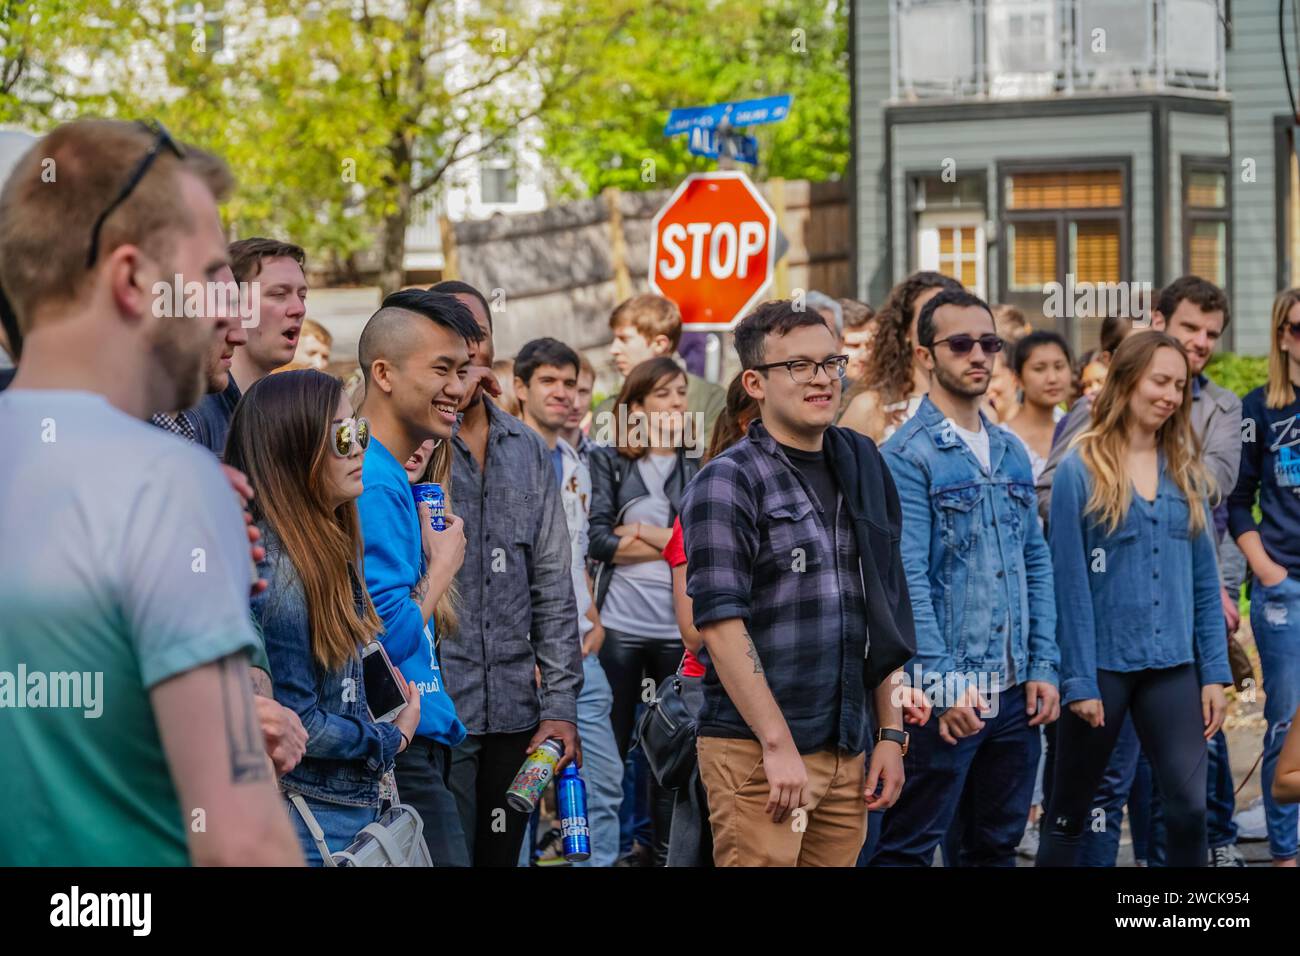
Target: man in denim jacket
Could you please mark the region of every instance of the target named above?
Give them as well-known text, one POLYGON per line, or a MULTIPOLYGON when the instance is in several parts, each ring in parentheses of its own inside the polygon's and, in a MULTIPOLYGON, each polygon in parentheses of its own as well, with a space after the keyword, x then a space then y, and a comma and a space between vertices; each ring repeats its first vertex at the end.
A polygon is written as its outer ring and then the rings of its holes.
POLYGON ((914 730, 902 797, 885 815, 871 865, 928 865, 963 802, 961 857, 965 864, 1011 866, 1028 815, 1040 746, 1038 726, 1059 716, 1053 583, 1048 549, 1037 520, 1031 467, 1023 448, 978 411, 1001 343, 987 304, 963 290, 945 290, 925 305, 919 318, 916 360, 931 372, 931 390, 916 414, 881 448, 897 486, 903 513, 902 553, 916 625, 917 653, 907 675, 932 701, 938 719, 914 730))

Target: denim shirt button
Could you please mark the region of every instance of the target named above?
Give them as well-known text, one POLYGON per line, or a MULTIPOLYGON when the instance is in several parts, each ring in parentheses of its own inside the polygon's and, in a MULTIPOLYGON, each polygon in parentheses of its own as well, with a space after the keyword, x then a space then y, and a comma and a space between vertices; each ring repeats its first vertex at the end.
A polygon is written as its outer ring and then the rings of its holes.
POLYGON ((1005 575, 1004 574, 1002 570, 1000 570, 996 572, 996 576, 997 578, 1001 578, 1005 575))
POLYGON ((1160 571, 1157 570, 1153 571, 1153 577, 1155 578, 1159 578, 1159 572, 1160 571))

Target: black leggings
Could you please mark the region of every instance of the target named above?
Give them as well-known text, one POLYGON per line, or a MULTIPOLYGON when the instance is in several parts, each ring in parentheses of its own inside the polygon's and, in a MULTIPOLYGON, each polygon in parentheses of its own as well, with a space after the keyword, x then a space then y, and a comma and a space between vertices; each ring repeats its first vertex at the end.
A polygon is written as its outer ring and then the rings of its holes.
POLYGON ((1205 740, 1200 688, 1194 663, 1175 667, 1131 672, 1097 671, 1104 714, 1104 726, 1094 729, 1065 707, 1057 725, 1055 775, 1037 859, 1037 866, 1077 866, 1086 827, 1094 825, 1089 810, 1128 712, 1130 716, 1164 798, 1168 866, 1205 866, 1208 858, 1206 818, 1207 745, 1205 740))
MULTIPOLYGON (((682 658, 684 649, 680 640, 640 636, 606 627, 604 642, 598 656, 611 686, 613 698, 611 721, 620 757, 626 759, 632 737, 637 706, 645 700, 642 681, 647 678, 653 681, 655 687, 676 671, 682 658)), ((660 787, 652 778, 650 784, 651 813, 655 832, 654 848, 657 865, 665 865, 673 810, 674 794, 660 787)))

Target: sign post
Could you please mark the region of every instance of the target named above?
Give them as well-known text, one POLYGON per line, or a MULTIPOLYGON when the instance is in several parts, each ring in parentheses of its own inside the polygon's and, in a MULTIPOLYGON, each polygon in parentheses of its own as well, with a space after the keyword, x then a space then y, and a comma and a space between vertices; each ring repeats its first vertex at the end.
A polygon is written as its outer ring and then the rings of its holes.
POLYGON ((740 130, 745 127, 783 121, 789 113, 793 97, 785 95, 672 110, 664 135, 687 134, 689 152, 717 160, 720 173, 689 176, 655 218, 651 251, 650 288, 676 302, 683 315, 683 330, 712 331, 706 350, 706 378, 713 383, 720 379, 723 342, 720 332, 730 329, 750 308, 773 278, 775 260, 784 254, 784 237, 779 234, 774 212, 748 179, 734 169, 737 163, 758 164, 758 140, 740 130), (690 276, 685 280, 677 259, 685 235, 692 238, 690 276), (708 242, 709 255, 707 271, 694 257, 701 242, 708 242), (736 202, 735 208, 725 208, 726 202, 736 202), (722 258, 713 258, 715 247, 722 258), (730 264, 726 277, 720 274, 730 264))

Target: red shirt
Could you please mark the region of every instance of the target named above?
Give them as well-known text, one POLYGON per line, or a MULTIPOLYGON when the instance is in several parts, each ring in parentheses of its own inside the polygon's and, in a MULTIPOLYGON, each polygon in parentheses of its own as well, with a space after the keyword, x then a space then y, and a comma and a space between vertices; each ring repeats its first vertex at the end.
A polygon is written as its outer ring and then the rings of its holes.
MULTIPOLYGON (((672 569, 686 564, 683 533, 679 518, 675 519, 671 538, 661 554, 672 569)), ((684 676, 693 677, 703 677, 706 671, 704 667, 693 653, 688 648, 685 652, 681 671, 684 676)))

